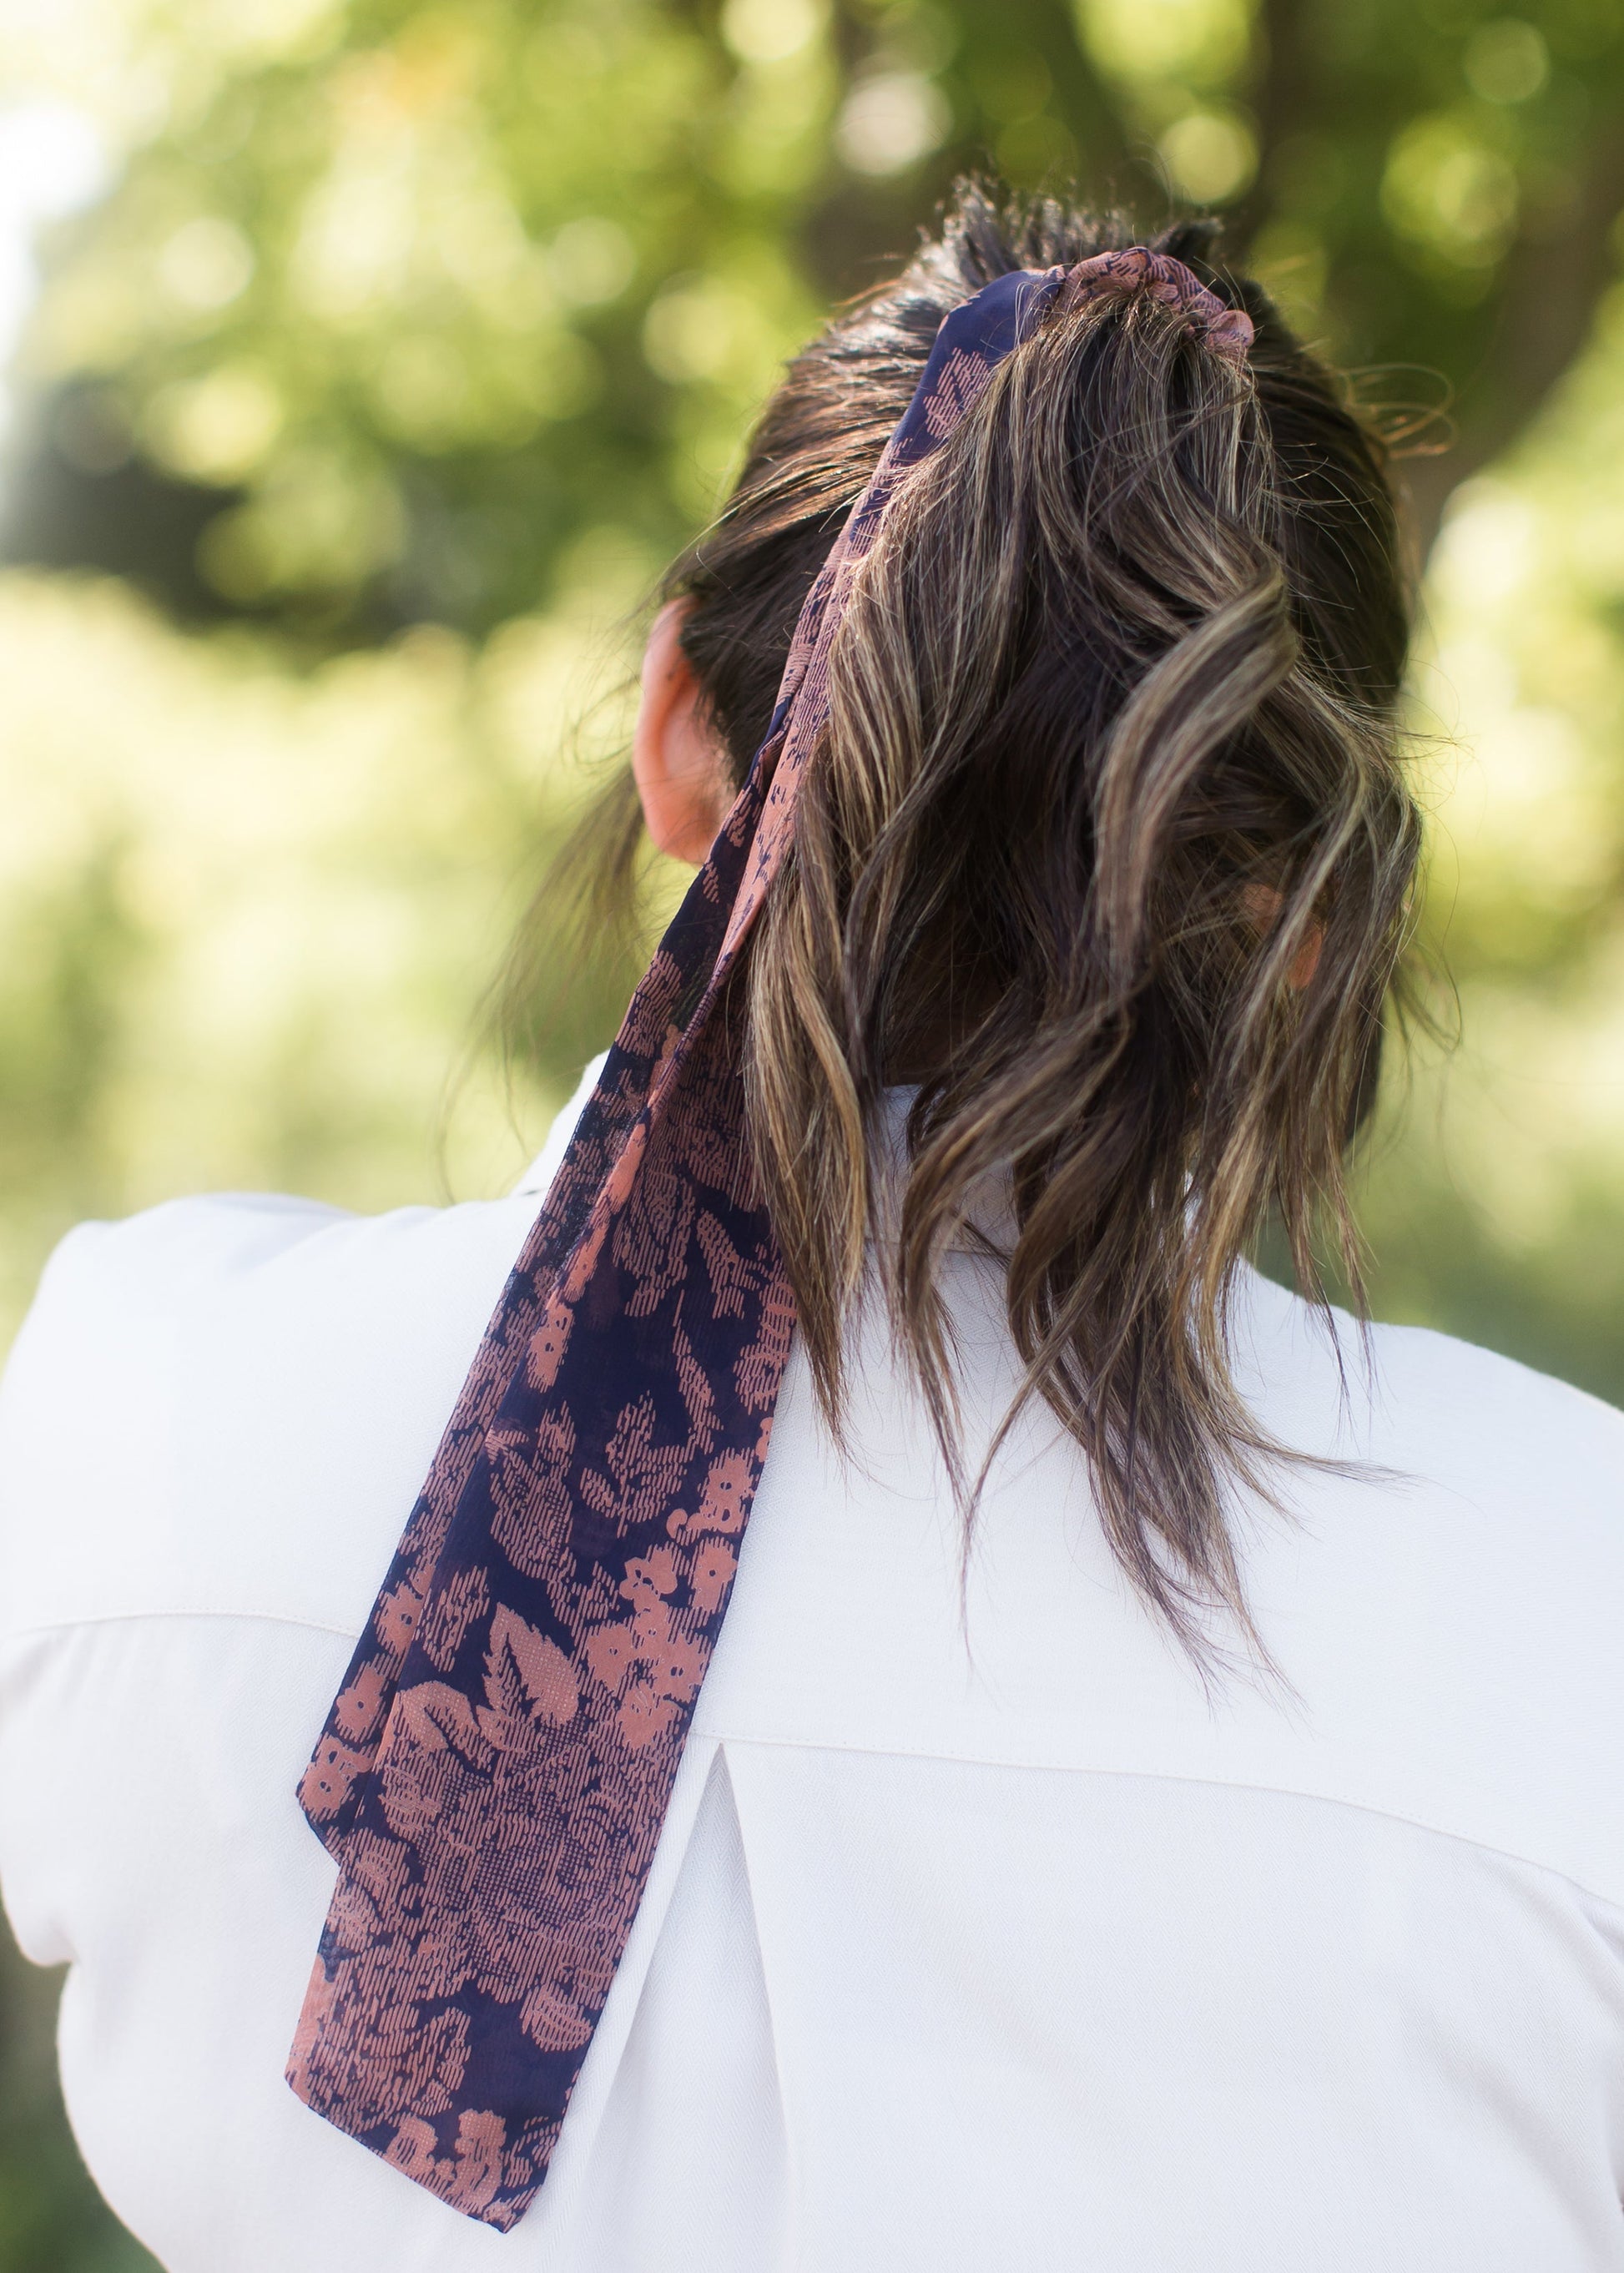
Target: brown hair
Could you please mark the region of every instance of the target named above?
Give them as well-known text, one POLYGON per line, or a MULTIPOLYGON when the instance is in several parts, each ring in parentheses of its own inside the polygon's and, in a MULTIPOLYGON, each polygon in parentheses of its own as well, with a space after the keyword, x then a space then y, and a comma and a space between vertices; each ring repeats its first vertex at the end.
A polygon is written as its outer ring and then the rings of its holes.
POLYGON ((860 574, 831 664, 831 716, 802 786, 795 843, 748 956, 742 1036, 749 1134, 825 1412, 839 1426, 845 1320, 875 1266, 967 1510, 941 1266, 992 1178, 1008 1178, 1017 1226, 1007 1259, 1007 1309, 1025 1378, 1086 1452, 1110 1545, 1143 1594, 1194 1647, 1199 1605, 1223 1604, 1251 1631, 1225 1512, 1237 1483, 1265 1490, 1271 1444, 1232 1384, 1224 1321, 1238 1263, 1274 1207, 1305 1292, 1324 1300, 1314 1249, 1321 1219, 1356 1291, 1359 1261, 1344 1188, 1344 1154, 1373 1100, 1387 1002, 1406 939, 1420 829, 1400 768, 1395 716, 1409 629, 1395 517, 1380 445, 1255 284, 1213 265, 1211 225, 1188 222, 1151 236, 1051 200, 1000 208, 980 186, 961 185, 942 229, 901 274, 842 314, 793 362, 759 422, 732 499, 662 587, 692 603, 681 636, 736 779, 764 736, 793 627, 809 583, 911 394, 942 316, 1002 272, 1071 263, 1135 242, 1176 255, 1256 326, 1242 368, 1146 292, 1118 293, 1051 314, 1000 369, 976 410, 899 491, 860 574), (898 1211, 877 1239, 888 1086, 916 1082, 898 1211))

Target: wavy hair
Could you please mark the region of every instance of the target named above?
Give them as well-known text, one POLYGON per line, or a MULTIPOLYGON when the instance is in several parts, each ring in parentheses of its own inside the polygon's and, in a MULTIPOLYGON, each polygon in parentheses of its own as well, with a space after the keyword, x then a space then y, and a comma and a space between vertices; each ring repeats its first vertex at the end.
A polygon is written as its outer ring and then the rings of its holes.
POLYGON ((1143 291, 1059 305, 1000 369, 974 413, 904 483, 861 568, 831 662, 831 718, 801 788, 795 844, 748 953, 741 1013, 748 1130, 824 1412, 840 1427, 846 1320, 874 1270, 970 1519, 980 1486, 962 1467, 944 1256, 974 1231, 989 1179, 1005 1179, 1014 1206, 1005 1264, 1009 1325, 1025 1369, 1017 1407, 1040 1397, 1086 1453, 1109 1542, 1138 1588, 1199 1655, 1202 1609, 1222 1605, 1252 1633, 1229 1518, 1239 1486, 1264 1492, 1279 1448, 1261 1434, 1231 1378, 1226 1319, 1238 1264, 1274 1210, 1304 1290, 1321 1303, 1320 1230, 1360 1287, 1344 1161, 1374 1099, 1387 1009, 1407 939, 1420 843, 1395 725, 1410 617, 1382 446, 1256 284, 1214 265, 1210 224, 1189 222, 1151 236, 1049 199, 1004 207, 971 184, 904 274, 840 314, 794 362, 763 414, 730 503, 662 587, 690 603, 681 637, 736 778, 764 735, 792 627, 809 582, 911 394, 941 317, 996 275, 1141 242, 1178 257, 1256 326, 1244 367, 1215 352, 1195 326, 1143 291), (900 1186, 885 1197, 889 1089, 913 1084, 900 1186))

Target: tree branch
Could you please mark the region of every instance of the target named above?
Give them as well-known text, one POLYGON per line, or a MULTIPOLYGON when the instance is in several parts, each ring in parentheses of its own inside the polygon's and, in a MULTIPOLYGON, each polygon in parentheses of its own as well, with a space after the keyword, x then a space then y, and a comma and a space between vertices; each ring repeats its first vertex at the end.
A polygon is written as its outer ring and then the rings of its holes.
MULTIPOLYGON (((1558 230, 1525 229, 1514 248, 1497 287, 1498 307, 1489 343, 1477 370, 1457 387, 1457 436, 1447 451, 1403 462, 1415 557, 1425 563, 1452 491, 1507 450, 1538 412, 1588 341, 1598 299, 1615 273, 1610 231, 1624 204, 1624 120, 1610 107, 1596 124, 1578 175, 1577 194, 1558 230)), ((1252 95, 1261 153, 1256 183, 1228 216, 1227 235, 1241 258, 1278 206, 1272 165, 1286 139, 1315 130, 1335 135, 1340 92, 1316 66, 1307 35, 1310 11, 1303 0, 1265 0, 1259 19, 1259 65, 1252 95)))
POLYGON ((1259 228, 1271 214, 1274 206, 1273 163, 1286 138, 1313 128, 1321 89, 1311 67, 1304 32, 1304 0, 1265 0, 1258 17, 1257 65, 1252 84, 1251 106, 1258 133, 1259 163, 1252 186, 1226 215, 1226 237, 1244 258, 1259 228))
POLYGON ((1598 123, 1579 177, 1579 193, 1559 234, 1524 233, 1511 252, 1501 283, 1499 315, 1481 372, 1462 392, 1458 439, 1445 453, 1408 461, 1405 471, 1418 558, 1425 561, 1452 491, 1507 450, 1542 409, 1588 341, 1599 298, 1616 272, 1611 230, 1624 205, 1624 120, 1610 112, 1598 123))

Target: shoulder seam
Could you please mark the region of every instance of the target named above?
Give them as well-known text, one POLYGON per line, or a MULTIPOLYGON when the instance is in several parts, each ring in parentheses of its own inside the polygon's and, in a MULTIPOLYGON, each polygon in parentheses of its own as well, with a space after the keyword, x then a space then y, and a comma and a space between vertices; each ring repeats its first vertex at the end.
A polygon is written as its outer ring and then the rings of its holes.
POLYGON ((362 1632, 361 1627, 328 1622, 294 1612, 232 1609, 151 1609, 94 1613, 49 1619, 0 1628, 0 1647, 11 1642, 41 1639, 96 1627, 158 1622, 233 1622, 265 1624, 330 1634, 354 1645, 362 1632))

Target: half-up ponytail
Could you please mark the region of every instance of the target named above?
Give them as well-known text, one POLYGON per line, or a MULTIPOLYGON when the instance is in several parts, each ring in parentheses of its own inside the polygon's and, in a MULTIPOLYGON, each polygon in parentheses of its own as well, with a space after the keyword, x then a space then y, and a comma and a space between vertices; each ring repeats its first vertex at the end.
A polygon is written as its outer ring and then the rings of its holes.
MULTIPOLYGON (((957 1475, 956 1403, 941 1267, 996 1179, 1013 1194, 1007 1307, 1026 1380, 1086 1452, 1111 1545, 1144 1594, 1188 1640, 1203 1603, 1247 1615, 1224 1511, 1237 1483, 1264 1484, 1270 1454, 1230 1380, 1224 1317, 1238 1262, 1273 1206, 1312 1293, 1317 1220, 1327 1215, 1353 1285, 1358 1263, 1343 1185, 1343 1152, 1372 1097, 1385 1007, 1406 936, 1419 831, 1398 761, 1395 712, 1408 631, 1393 512, 1377 446, 1257 290, 1202 267, 1199 230, 1154 241, 1190 263, 1256 326, 1249 357, 1221 353, 1186 312, 1131 288, 1057 307, 997 371, 975 411, 904 481, 860 570, 831 662, 830 724, 801 788, 796 840, 749 953, 742 1010, 749 1134, 822 1398, 838 1422, 845 1321, 874 1267, 957 1475), (888 1089, 914 1084, 902 1188, 884 1190, 888 1089)), ((908 396, 943 312, 1008 268, 1073 264, 1134 236, 1050 204, 1000 214, 974 189, 905 275, 840 319, 795 364, 766 411, 733 505, 666 585, 693 599, 683 641, 740 772, 760 739, 800 598, 908 396)))

